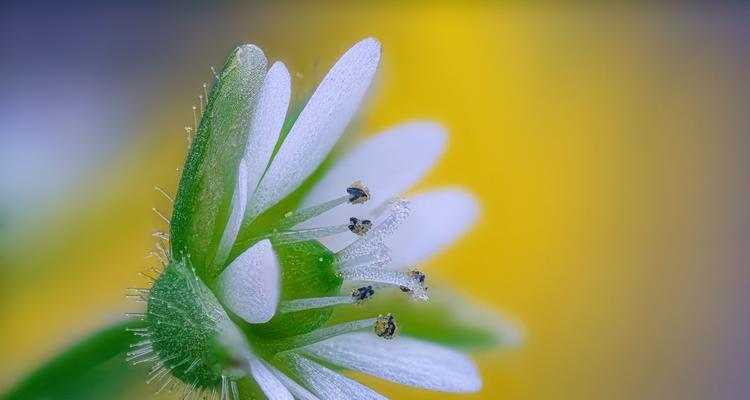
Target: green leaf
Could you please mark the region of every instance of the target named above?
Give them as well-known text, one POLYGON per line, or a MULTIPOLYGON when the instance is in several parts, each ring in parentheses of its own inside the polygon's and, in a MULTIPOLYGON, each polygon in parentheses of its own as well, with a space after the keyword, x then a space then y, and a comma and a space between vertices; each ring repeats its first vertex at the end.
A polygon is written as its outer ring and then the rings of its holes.
POLYGON ((253 113, 266 72, 267 60, 260 49, 252 45, 244 45, 237 48, 230 54, 210 95, 187 159, 176 197, 171 223, 171 241, 174 257, 180 259, 189 256, 196 271, 209 285, 220 272, 223 266, 212 264, 218 244, 228 219, 230 205, 236 182, 239 163, 243 155, 253 113))
POLYGON ((129 349, 129 345, 137 341, 135 336, 126 330, 126 326, 133 327, 138 325, 132 322, 122 322, 104 329, 83 340, 52 359, 25 378, 3 397, 5 400, 54 399, 92 399, 111 398, 124 391, 135 382, 144 380, 145 370, 129 365, 125 360, 125 354, 129 349))
POLYGON ((412 301, 406 294, 398 292, 384 293, 376 293, 374 297, 362 306, 338 307, 328 324, 333 324, 361 318, 365 315, 375 316, 379 314, 392 313, 398 323, 399 333, 466 350, 474 350, 487 349, 499 346, 515 346, 522 340, 523 334, 519 327, 502 318, 499 313, 477 305, 459 295, 444 289, 440 290, 431 288, 429 292, 430 300, 426 302, 412 301))

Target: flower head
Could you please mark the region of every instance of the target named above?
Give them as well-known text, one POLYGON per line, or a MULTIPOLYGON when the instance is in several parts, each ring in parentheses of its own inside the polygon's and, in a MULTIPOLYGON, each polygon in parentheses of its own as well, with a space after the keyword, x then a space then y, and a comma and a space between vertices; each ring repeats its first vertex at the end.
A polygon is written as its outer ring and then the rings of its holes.
POLYGON ((300 112, 288 114, 292 82, 284 63, 276 62, 266 71, 265 56, 256 46, 241 46, 231 54, 211 92, 187 160, 170 223, 169 248, 162 251, 164 269, 151 288, 136 291, 148 303, 143 326, 132 330, 143 338, 128 356, 133 363, 154 362, 149 382, 159 382, 159 391, 175 388, 180 381, 184 398, 196 398, 209 393, 223 400, 264 396, 271 399, 341 399, 384 398, 373 390, 325 366, 330 364, 411 386, 450 392, 472 392, 482 387, 478 371, 469 358, 457 350, 399 333, 398 315, 383 313, 335 324, 328 323, 335 308, 358 306, 385 291, 422 301, 429 300, 424 274, 413 266, 463 233, 474 222, 478 208, 472 196, 458 189, 443 189, 416 196, 411 202, 398 197, 426 173, 441 153, 446 140, 442 126, 429 122, 409 122, 367 140, 325 169, 320 168, 355 114, 373 80, 381 57, 380 43, 366 38, 347 51, 328 73, 300 112))

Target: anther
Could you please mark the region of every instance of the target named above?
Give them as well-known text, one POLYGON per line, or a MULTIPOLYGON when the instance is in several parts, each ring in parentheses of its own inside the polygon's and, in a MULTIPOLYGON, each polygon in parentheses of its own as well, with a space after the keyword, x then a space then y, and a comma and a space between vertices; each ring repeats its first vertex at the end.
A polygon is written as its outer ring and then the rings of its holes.
POLYGON ((291 212, 285 214, 284 218, 279 221, 274 227, 279 230, 287 230, 302 222, 306 221, 338 206, 346 203, 355 204, 359 204, 363 203, 370 198, 370 190, 359 181, 352 184, 346 190, 347 194, 331 200, 315 205, 291 212))
POLYGON ((393 339, 397 331, 397 326, 393 317, 389 312, 385 317, 382 314, 378 316, 374 326, 374 331, 376 335, 383 338, 388 340, 393 339))
POLYGON ((356 181, 349 186, 346 190, 350 196, 348 201, 352 204, 362 204, 366 202, 370 197, 370 193, 368 188, 360 181, 356 181))
POLYGON ((352 294, 352 298, 355 304, 361 304, 373 296, 375 292, 372 286, 368 284, 368 286, 358 288, 353 290, 352 294))
POLYGON ((350 223, 348 226, 349 230, 359 236, 364 236, 372 227, 372 222, 369 220, 361 220, 352 216, 350 219, 350 223))
POLYGON ((408 216, 410 212, 407 201, 400 199, 396 199, 390 203, 389 215, 381 222, 372 228, 370 232, 345 248, 340 251, 336 254, 337 260, 341 263, 349 261, 358 257, 364 256, 378 250, 382 245, 385 238, 393 233, 408 216))
MULTIPOLYGON (((417 269, 414 269, 410 271, 409 270, 408 275, 417 281, 422 288, 423 288, 426 292, 428 288, 424 286, 426 275, 417 269)), ((412 292, 413 291, 409 288, 404 286, 399 287, 403 292, 408 293, 412 292)))

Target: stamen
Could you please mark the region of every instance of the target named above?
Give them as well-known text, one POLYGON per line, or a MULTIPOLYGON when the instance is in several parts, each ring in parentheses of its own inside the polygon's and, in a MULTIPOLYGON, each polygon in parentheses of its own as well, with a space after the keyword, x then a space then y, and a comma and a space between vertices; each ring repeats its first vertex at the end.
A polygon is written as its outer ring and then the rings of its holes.
POLYGON ((323 203, 292 212, 288 213, 285 218, 278 222, 275 228, 280 231, 288 229, 296 225, 319 215, 344 203, 358 204, 362 204, 370 197, 369 190, 359 181, 354 183, 346 189, 348 194, 323 203))
POLYGON ((381 244, 374 250, 368 254, 350 259, 342 262, 337 255, 337 268, 341 270, 349 268, 362 266, 381 267, 388 265, 391 261, 391 250, 383 244, 381 244))
POLYGON ((388 340, 393 339, 397 331, 397 326, 393 317, 389 312, 385 317, 383 315, 379 315, 374 326, 374 330, 377 336, 381 337, 388 340))
POLYGON ((328 297, 310 298, 289 300, 280 302, 279 313, 287 313, 320 308, 344 304, 349 304, 353 302, 350 296, 336 296, 334 297, 328 297))
POLYGON ((372 227, 372 222, 369 220, 361 220, 352 216, 350 219, 350 224, 348 225, 348 229, 359 236, 364 236, 372 227))
POLYGON ((407 289, 414 300, 421 300, 425 301, 429 299, 426 290, 422 285, 420 281, 410 274, 402 272, 396 271, 385 270, 368 266, 355 267, 344 269, 340 271, 341 276, 346 280, 384 283, 393 285, 407 289))
POLYGON ((389 215, 379 224, 373 228, 364 236, 337 253, 337 261, 344 262, 354 258, 369 254, 379 249, 386 237, 394 233, 397 229, 408 217, 410 213, 407 200, 397 199, 392 202, 389 215))
POLYGON ((283 231, 270 234, 265 237, 271 239, 276 243, 285 244, 325 237, 348 231, 348 225, 345 224, 341 225, 304 229, 283 231))
POLYGON ((360 181, 356 181, 349 186, 346 192, 350 194, 349 202, 352 204, 362 204, 370 199, 370 193, 368 188, 360 181))
POLYGON ((375 294, 375 291, 371 285, 366 286, 358 288, 353 291, 351 296, 355 304, 360 305, 370 298, 375 294))
POLYGON ((269 348, 276 350, 273 352, 289 351, 325 340, 343 334, 362 330, 374 326, 378 319, 376 317, 367 319, 343 323, 329 327, 316 330, 308 333, 287 338, 278 339, 269 344, 269 348))
POLYGON ((372 286, 366 286, 354 290, 351 295, 341 296, 297 299, 292 300, 282 301, 279 307, 279 313, 287 313, 301 311, 345 304, 361 304, 374 295, 375 291, 372 286))
MULTIPOLYGON (((424 286, 426 275, 418 270, 419 269, 414 269, 408 272, 408 274, 413 278, 419 282, 419 284, 424 288, 425 292, 428 288, 424 286)), ((411 291, 412 290, 407 287, 401 286, 400 288, 403 292, 410 293, 411 291)))
POLYGON ((332 200, 327 201, 318 205, 313 206, 292 212, 286 214, 282 220, 278 222, 275 228, 279 230, 285 230, 334 208, 339 205, 346 203, 348 200, 349 196, 345 195, 332 200))
POLYGON ((314 239, 318 239, 329 236, 345 232, 348 230, 360 236, 365 235, 370 229, 372 225, 370 220, 360 220, 352 216, 347 224, 302 229, 280 230, 277 228, 275 232, 267 235, 264 237, 272 240, 276 243, 281 244, 287 244, 314 239))

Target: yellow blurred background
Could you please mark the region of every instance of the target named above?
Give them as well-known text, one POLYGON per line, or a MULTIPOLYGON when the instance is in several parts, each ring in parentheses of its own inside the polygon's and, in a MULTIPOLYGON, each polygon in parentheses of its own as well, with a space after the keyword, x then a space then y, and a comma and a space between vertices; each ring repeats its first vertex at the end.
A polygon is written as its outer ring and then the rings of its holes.
MULTIPOLYGON (((441 120, 450 130, 449 150, 418 189, 460 184, 476 194, 484 208, 477 228, 428 264, 431 277, 517 319, 525 329, 526 341, 517 349, 477 355, 486 387, 474 395, 444 395, 362 379, 393 398, 432 399, 587 399, 748 398, 750 390, 746 377, 750 370, 747 251, 748 117, 748 66, 750 43, 747 8, 740 5, 639 6, 562 6, 447 2, 231 4, 227 5, 124 6, 7 8, 3 18, 14 22, 6 31, 40 28, 31 38, 16 35, 5 50, 4 75, 22 80, 8 92, 22 97, 5 99, 5 117, 21 121, 4 133, 1 197, 9 198, 0 231, 0 392, 75 339, 132 309, 123 289, 140 283, 136 274, 152 261, 142 259, 153 243, 149 233, 164 225, 149 209, 154 206, 168 213, 170 204, 152 189, 156 184, 173 193, 186 149, 183 126, 192 123, 191 110, 204 82, 210 82, 209 65, 219 66, 234 44, 257 43, 271 60, 284 60, 294 76, 295 96, 313 88, 340 54, 359 39, 372 35, 383 43, 383 64, 369 105, 362 113, 365 136, 414 117, 441 120), (68 111, 80 97, 93 93, 118 112, 116 119, 89 107, 68 111), (30 119, 53 119, 45 133, 18 116, 27 106, 30 119), (81 163, 59 178, 46 176, 70 163, 81 163), (104 118, 88 135, 79 132, 97 117, 104 118), (59 110, 49 115, 48 102, 59 110), (11 196, 19 186, 26 192, 11 196)), ((111 398, 128 398, 128 393, 113 393, 111 398)), ((134 387, 137 399, 147 389, 134 387)))

